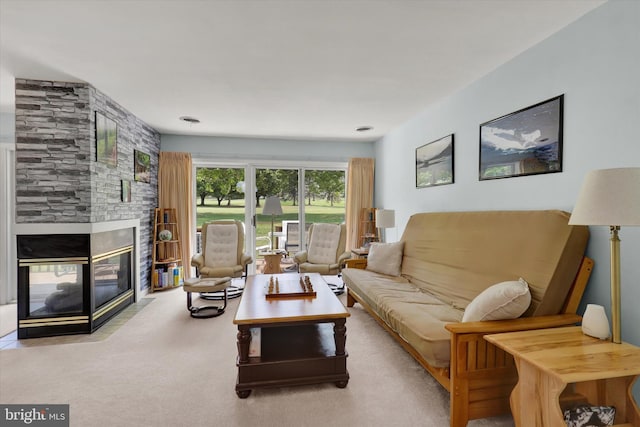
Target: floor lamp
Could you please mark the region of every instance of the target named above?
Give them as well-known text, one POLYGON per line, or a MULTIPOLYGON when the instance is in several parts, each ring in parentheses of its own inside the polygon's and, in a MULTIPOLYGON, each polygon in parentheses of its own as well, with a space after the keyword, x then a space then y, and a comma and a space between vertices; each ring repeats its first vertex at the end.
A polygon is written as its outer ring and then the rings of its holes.
POLYGON ((275 215, 282 215, 283 213, 281 203, 279 197, 275 196, 270 196, 266 199, 262 214, 265 215, 271 215, 271 224, 270 247, 270 251, 273 252, 273 239, 275 238, 274 229, 274 221, 275 215))
POLYGON ((618 235, 621 226, 640 226, 640 168, 634 168, 624 168, 595 170, 588 173, 585 178, 569 223, 577 225, 601 225, 610 227, 611 301, 612 331, 612 342, 621 344, 621 288, 620 265, 620 242, 618 235))

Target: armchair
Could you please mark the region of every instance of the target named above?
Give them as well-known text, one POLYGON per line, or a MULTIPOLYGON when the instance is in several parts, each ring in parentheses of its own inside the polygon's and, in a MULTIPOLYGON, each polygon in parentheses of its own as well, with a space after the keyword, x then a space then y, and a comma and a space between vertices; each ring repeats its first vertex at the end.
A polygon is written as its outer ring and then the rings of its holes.
MULTIPOLYGON (((192 256, 191 265, 195 267, 199 278, 218 278, 227 277, 234 278, 246 276, 247 266, 254 261, 250 255, 243 253, 244 241, 244 227, 242 221, 232 220, 219 220, 206 223, 202 225, 202 252, 192 256)), ((229 290, 229 297, 239 296, 243 290, 231 286, 229 290)))
MULTIPOLYGON (((325 275, 339 275, 346 260, 351 256, 350 252, 345 250, 346 246, 346 226, 343 224, 338 224, 316 223, 311 225, 309 229, 309 241, 307 251, 302 251, 295 254, 294 258, 300 273, 316 272, 325 275)), ((344 284, 340 287, 329 285, 336 291, 344 291, 344 284)))

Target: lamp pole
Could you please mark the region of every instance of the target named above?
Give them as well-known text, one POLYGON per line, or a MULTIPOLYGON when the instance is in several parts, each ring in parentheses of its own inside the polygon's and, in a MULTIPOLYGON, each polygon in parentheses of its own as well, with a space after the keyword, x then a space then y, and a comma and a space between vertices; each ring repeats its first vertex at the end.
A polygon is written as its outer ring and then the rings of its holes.
POLYGON ((619 226, 610 226, 611 237, 610 238, 610 260, 611 296, 612 322, 612 343, 621 343, 621 299, 620 280, 621 276, 620 271, 620 241, 618 236, 619 226))

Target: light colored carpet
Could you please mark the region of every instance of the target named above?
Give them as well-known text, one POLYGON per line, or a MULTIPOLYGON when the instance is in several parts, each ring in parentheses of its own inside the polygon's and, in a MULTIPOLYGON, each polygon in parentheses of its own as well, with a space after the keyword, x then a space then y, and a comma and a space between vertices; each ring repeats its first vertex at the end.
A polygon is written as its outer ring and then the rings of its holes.
MULTIPOLYGON (((340 389, 330 384, 260 390, 254 390, 248 399, 239 399, 234 392, 236 377, 236 327, 231 323, 240 299, 231 300, 227 312, 221 317, 209 319, 191 319, 186 309, 186 295, 179 289, 152 294, 154 300, 101 342, 38 345, 0 351, 0 403, 69 403, 71 426, 331 426, 335 425, 352 426, 449 426, 449 397, 443 388, 421 367, 358 305, 352 309, 347 324, 348 367, 351 378, 347 387, 340 389)), ((472 421, 469 426, 514 426, 510 416, 472 421)))

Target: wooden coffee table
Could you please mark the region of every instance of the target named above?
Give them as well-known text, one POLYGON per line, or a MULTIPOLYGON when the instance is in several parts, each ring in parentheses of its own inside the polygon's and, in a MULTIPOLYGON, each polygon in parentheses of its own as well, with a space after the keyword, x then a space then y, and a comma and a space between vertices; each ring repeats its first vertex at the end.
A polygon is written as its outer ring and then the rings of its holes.
POLYGON ((283 293, 285 289, 295 290, 300 278, 300 274, 273 274, 249 276, 233 323, 238 325, 237 343, 238 351, 237 363, 238 369, 236 392, 240 398, 247 398, 253 389, 260 388, 332 382, 339 388, 346 387, 349 377, 346 365, 347 353, 345 349, 346 339, 346 318, 351 315, 318 273, 309 273, 316 296, 312 297, 291 296, 284 298, 265 298, 270 278, 277 278, 283 293), (250 357, 251 328, 260 328, 260 356, 250 357))

